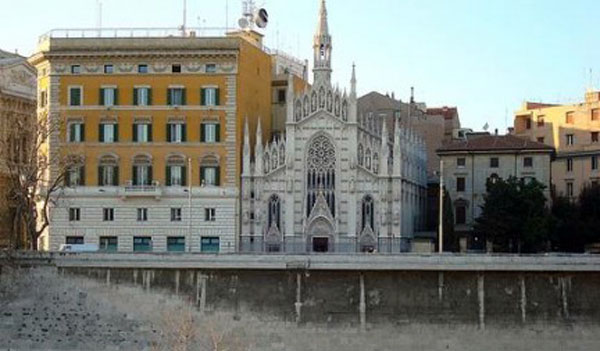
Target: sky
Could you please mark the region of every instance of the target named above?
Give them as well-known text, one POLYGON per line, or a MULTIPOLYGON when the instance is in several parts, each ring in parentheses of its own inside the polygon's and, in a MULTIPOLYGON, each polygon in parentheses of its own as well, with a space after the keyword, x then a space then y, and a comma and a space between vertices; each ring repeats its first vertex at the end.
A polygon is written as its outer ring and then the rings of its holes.
MULTIPOLYGON (((415 98, 431 107, 448 105, 458 107, 463 127, 481 130, 486 123, 502 132, 512 125, 513 112, 519 109, 523 101, 570 103, 582 101, 586 88, 600 88, 600 54, 598 20, 600 1, 594 0, 355 0, 328 0, 329 25, 333 40, 333 81, 344 87, 349 87, 352 62, 356 63, 359 95, 372 91, 389 92, 406 102, 409 98, 411 85, 415 87, 415 98)), ((1 9, 11 9, 0 13, 0 48, 26 55, 34 54, 38 37, 53 28, 96 28, 98 15, 97 0, 0 0, 1 9)), ((266 46, 312 61, 312 40, 316 25, 320 0, 256 0, 257 5, 268 9, 270 22, 264 33, 266 46)), ((177 27, 183 23, 183 0, 102 0, 102 27, 177 27)), ((241 13, 241 0, 188 0, 187 26, 221 27, 234 26, 241 13)))

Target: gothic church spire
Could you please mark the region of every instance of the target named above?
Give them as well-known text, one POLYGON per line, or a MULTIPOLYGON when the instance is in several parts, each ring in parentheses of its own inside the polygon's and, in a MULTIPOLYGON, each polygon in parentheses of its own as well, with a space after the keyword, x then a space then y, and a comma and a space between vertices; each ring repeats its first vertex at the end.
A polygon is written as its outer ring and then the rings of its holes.
POLYGON ((314 84, 326 84, 330 85, 332 68, 331 68, 332 39, 329 31, 326 4, 325 0, 321 0, 321 4, 316 32, 314 38, 314 43, 313 47, 314 51, 314 66, 313 70, 314 76, 314 84))

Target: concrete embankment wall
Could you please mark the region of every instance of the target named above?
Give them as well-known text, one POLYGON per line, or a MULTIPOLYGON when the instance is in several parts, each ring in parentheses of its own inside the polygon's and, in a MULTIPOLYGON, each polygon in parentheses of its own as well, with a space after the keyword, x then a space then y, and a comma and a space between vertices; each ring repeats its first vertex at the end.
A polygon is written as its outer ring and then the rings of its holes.
POLYGON ((249 314, 267 319, 304 324, 324 324, 363 327, 381 324, 401 325, 411 323, 472 324, 483 328, 490 325, 517 327, 522 325, 543 323, 558 324, 569 323, 600 324, 600 273, 594 270, 578 271, 523 271, 415 270, 373 270, 253 269, 203 269, 100 267, 65 265, 58 269, 64 274, 75 274, 100 280, 107 284, 136 284, 142 289, 157 289, 187 297, 201 312, 232 311, 241 318, 249 314))

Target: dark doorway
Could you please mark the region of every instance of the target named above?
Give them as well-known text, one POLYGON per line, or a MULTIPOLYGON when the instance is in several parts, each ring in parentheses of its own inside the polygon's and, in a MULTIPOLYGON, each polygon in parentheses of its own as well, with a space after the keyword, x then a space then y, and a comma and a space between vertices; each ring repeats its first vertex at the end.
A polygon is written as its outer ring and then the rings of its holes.
POLYGON ((313 252, 321 252, 321 253, 330 251, 329 250, 329 238, 324 238, 321 237, 317 238, 313 238, 312 243, 313 241, 313 252))

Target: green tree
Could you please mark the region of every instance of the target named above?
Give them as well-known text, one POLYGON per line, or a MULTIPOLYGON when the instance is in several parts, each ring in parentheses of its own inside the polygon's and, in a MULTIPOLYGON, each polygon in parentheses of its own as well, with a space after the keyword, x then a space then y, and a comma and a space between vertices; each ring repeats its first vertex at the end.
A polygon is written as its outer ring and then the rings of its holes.
POLYGON ((586 244, 600 242, 600 185, 587 185, 582 190, 579 196, 578 200, 581 229, 583 235, 585 239, 586 244))
POLYGON ((506 180, 499 178, 489 179, 487 183, 487 193, 484 197, 481 216, 476 220, 475 230, 483 235, 494 244, 494 251, 509 252, 537 252, 546 250, 550 238, 549 233, 550 223, 551 223, 544 193, 545 186, 536 180, 527 181, 513 177, 506 180))

